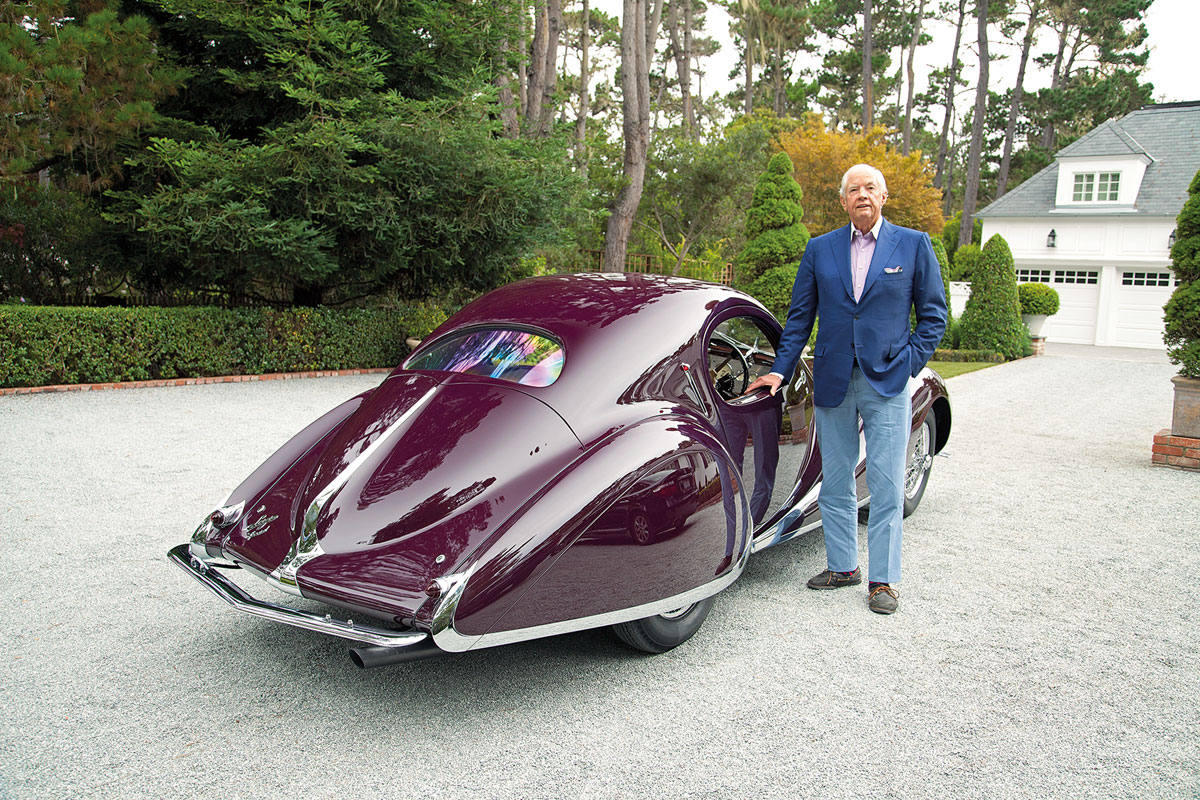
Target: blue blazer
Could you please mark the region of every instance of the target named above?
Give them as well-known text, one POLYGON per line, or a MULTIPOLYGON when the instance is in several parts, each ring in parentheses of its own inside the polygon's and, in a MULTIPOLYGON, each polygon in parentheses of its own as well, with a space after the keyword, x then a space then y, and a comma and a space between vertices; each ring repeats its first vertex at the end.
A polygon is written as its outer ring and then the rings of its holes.
POLYGON ((806 248, 793 287, 791 303, 773 369, 789 382, 819 316, 818 334, 814 347, 814 402, 821 407, 837 406, 845 397, 855 357, 868 382, 884 397, 893 397, 905 389, 909 378, 917 375, 932 355, 947 325, 947 306, 940 268, 927 234, 891 224, 884 219, 859 302, 854 300, 850 262, 851 225, 810 240, 806 248), (916 327, 910 328, 910 309, 915 309, 916 327))

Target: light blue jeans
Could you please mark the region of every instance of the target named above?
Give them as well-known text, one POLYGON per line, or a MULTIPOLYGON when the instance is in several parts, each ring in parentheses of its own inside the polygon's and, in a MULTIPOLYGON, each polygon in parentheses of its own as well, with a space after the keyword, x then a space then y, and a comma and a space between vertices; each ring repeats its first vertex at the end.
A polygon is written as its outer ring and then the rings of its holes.
POLYGON ((866 481, 871 498, 868 528, 869 582, 897 583, 901 576, 901 550, 905 465, 911 422, 911 402, 907 390, 892 398, 882 397, 868 382, 857 365, 852 372, 846 396, 837 407, 815 407, 816 430, 822 458, 823 478, 819 499, 829 570, 851 571, 858 567, 857 534, 857 508, 855 472, 859 456, 859 419, 863 422, 866 445, 866 481))

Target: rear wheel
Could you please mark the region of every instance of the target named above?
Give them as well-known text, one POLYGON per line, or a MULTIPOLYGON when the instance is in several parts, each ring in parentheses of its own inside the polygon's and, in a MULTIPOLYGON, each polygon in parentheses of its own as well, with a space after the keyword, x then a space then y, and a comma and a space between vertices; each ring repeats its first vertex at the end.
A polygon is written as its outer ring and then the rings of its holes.
POLYGON ((715 595, 685 607, 659 615, 612 626, 618 638, 630 647, 644 652, 657 654, 665 652, 681 644, 695 634, 709 613, 715 601, 715 595))
MULTIPOLYGON (((914 513, 920 503, 927 484, 932 465, 933 445, 935 441, 936 421, 931 410, 917 430, 912 433, 908 444, 904 480, 904 494, 903 517, 907 517, 914 513)), ((869 503, 858 508, 857 516, 860 524, 868 524, 870 508, 869 503)))
POLYGON ((936 425, 933 413, 930 411, 919 428, 910 437, 905 472, 903 517, 908 517, 917 509, 927 485, 932 464, 936 425))

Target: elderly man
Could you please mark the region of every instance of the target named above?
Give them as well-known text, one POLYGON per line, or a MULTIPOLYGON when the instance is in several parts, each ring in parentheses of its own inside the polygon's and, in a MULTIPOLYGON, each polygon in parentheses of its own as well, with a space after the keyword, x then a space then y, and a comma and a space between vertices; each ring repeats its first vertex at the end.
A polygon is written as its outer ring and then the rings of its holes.
POLYGON ((769 385, 772 394, 793 373, 816 320, 820 322, 813 353, 815 420, 823 467, 823 482, 819 498, 827 556, 827 569, 808 581, 811 589, 833 589, 862 583, 857 548, 857 508, 854 471, 858 459, 860 418, 866 439, 867 483, 872 500, 868 526, 869 574, 868 607, 875 612, 889 615, 897 610, 903 511, 904 474, 911 413, 907 382, 923 368, 946 330, 947 310, 942 277, 928 234, 890 224, 881 215, 888 196, 884 175, 872 166, 861 164, 851 167, 842 178, 840 200, 851 224, 809 241, 797 273, 791 304, 772 372, 752 383, 747 392, 769 385), (910 328, 910 309, 915 309, 916 327, 910 328))

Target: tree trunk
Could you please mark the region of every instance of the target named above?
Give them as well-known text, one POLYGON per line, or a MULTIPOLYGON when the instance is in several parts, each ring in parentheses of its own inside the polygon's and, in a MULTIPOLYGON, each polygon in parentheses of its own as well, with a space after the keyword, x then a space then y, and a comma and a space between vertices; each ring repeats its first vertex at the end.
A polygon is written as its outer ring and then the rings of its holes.
POLYGON ((524 0, 522 0, 518 18, 519 48, 520 57, 518 62, 517 75, 519 102, 518 114, 521 119, 526 117, 528 106, 528 82, 530 78, 528 71, 528 60, 529 48, 526 36, 527 15, 524 0))
POLYGON ((981 167, 983 135, 987 108, 989 57, 988 53, 987 24, 988 0, 977 0, 979 73, 972 126, 971 142, 967 162, 967 175, 965 184, 962 219, 959 234, 959 246, 970 243, 973 230, 973 219, 979 188, 981 167))
POLYGON ((527 127, 531 135, 544 138, 549 135, 550 123, 553 117, 553 99, 557 86, 557 50, 563 22, 561 0, 545 0, 538 8, 532 53, 526 117, 527 127))
POLYGON ((950 129, 954 108, 953 104, 955 87, 960 67, 959 55, 962 31, 965 19, 966 0, 959 0, 956 32, 949 75, 947 77, 945 95, 943 100, 945 107, 945 115, 939 140, 939 144, 935 175, 932 185, 945 191, 949 183, 945 180, 946 164, 950 129))
POLYGON ((690 24, 685 29, 681 38, 680 4, 687 5, 687 18, 691 17, 690 0, 672 0, 668 14, 668 30, 674 57, 682 104, 682 123, 686 134, 691 137, 694 122, 691 103, 690 68, 691 46, 691 35, 690 24))
POLYGON ((684 121, 688 131, 696 135, 696 123, 692 93, 691 68, 694 52, 693 36, 694 30, 694 15, 693 0, 684 0, 684 77, 681 77, 681 89, 684 99, 684 121))
POLYGON ((772 62, 773 111, 777 117, 782 117, 784 113, 784 104, 785 92, 783 83, 782 66, 783 62, 782 43, 777 40, 772 54, 772 62))
MULTIPOLYGON (((1062 64, 1067 42, 1069 30, 1069 22, 1063 21, 1062 26, 1059 30, 1059 43, 1054 65, 1052 71, 1051 96, 1053 100, 1055 90, 1060 88, 1062 76, 1062 64)), ((1047 120, 1043 128, 1042 139, 1042 147, 1049 149, 1053 148, 1056 136, 1055 125, 1052 111, 1047 116, 1047 120)))
POLYGON ((919 42, 923 17, 923 11, 926 0, 920 0, 914 24, 913 34, 909 43, 906 68, 907 84, 907 90, 904 113, 902 141, 902 155, 909 155, 911 148, 912 126, 912 116, 914 107, 915 75, 914 63, 916 50, 919 42))
POLYGON ((548 29, 546 4, 549 0, 536 0, 534 7, 535 18, 533 38, 530 47, 530 54, 528 72, 527 97, 525 105, 525 117, 527 129, 531 131, 536 127, 536 123, 540 118, 543 93, 545 55, 547 48, 548 29))
POLYGON ((1040 0, 1033 0, 1030 6, 1030 17, 1023 40, 1019 67, 1015 85, 1012 92, 1009 113, 1007 121, 1003 153, 999 170, 996 195, 997 199, 1005 194, 1009 175, 1017 119, 1023 94, 1023 83, 1028 59, 1036 28, 1039 22, 1040 0))
POLYGON ((649 85, 648 76, 650 44, 646 0, 623 0, 621 39, 621 72, 624 148, 623 169, 625 180, 612 205, 605 236, 604 270, 624 271, 629 234, 643 190, 649 137, 649 85))
POLYGON ((586 182, 587 172, 586 122, 590 111, 590 97, 589 93, 590 73, 589 51, 590 41, 590 17, 589 0, 582 0, 581 47, 581 69, 578 112, 575 135, 576 143, 576 162, 582 177, 586 182))
POLYGON ((874 89, 873 84, 873 60, 872 56, 873 46, 872 0, 863 0, 862 70, 863 91, 862 106, 862 122, 864 132, 869 130, 873 125, 874 89))

